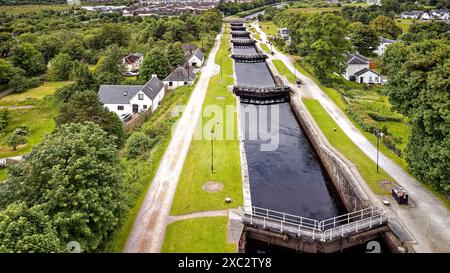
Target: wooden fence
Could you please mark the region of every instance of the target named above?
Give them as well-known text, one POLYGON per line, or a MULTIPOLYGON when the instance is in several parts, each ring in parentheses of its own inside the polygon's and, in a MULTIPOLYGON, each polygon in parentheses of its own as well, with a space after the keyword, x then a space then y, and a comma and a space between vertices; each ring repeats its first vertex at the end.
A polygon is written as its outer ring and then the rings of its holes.
POLYGON ((149 107, 146 111, 139 113, 134 114, 131 120, 124 124, 124 132, 127 134, 131 132, 135 128, 140 126, 151 117, 153 113, 151 109, 151 107, 149 107))

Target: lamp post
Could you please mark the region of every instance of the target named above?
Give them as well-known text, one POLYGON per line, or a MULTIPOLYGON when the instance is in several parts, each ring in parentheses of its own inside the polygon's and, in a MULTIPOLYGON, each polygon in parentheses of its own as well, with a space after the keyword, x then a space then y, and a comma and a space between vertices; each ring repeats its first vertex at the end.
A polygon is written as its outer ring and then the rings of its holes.
POLYGON ((211 129, 211 173, 214 173, 214 129, 211 129))
POLYGON ((376 172, 379 173, 379 163, 378 165, 379 159, 379 144, 380 138, 381 138, 385 135, 381 132, 377 132, 377 149, 376 164, 377 165, 376 168, 376 172))

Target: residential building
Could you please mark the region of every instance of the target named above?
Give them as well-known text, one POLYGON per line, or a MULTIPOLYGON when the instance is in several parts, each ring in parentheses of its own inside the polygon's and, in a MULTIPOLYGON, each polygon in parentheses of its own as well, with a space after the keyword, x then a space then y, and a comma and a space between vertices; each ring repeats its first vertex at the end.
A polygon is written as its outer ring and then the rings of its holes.
POLYGON ((144 85, 101 85, 98 93, 100 100, 110 111, 114 112, 118 115, 132 113, 136 113, 144 111, 150 108, 152 112, 156 110, 163 98, 165 93, 165 85, 160 81, 156 75, 152 75, 152 78, 144 85))
POLYGON ((349 55, 347 59, 347 67, 344 76, 347 80, 352 81, 356 81, 359 83, 370 83, 370 84, 374 83, 381 84, 381 77, 378 73, 371 69, 373 65, 370 60, 366 57, 358 53, 354 53, 349 55))
POLYGON ((193 71, 191 67, 187 66, 188 67, 178 66, 175 70, 164 79, 163 82, 168 88, 169 89, 174 89, 180 86, 193 85, 194 81, 195 81, 196 75, 193 71))
POLYGON ((374 52, 379 56, 381 56, 389 45, 395 42, 395 40, 388 39, 383 37, 380 37, 380 44, 374 52))
POLYGON ((197 68, 202 66, 204 61, 204 55, 200 49, 198 48, 194 51, 190 51, 190 55, 188 55, 187 60, 187 64, 188 62, 189 66, 196 67, 198 67, 197 68))
POLYGON ((141 65, 144 59, 144 55, 141 53, 136 52, 128 55, 123 58, 122 61, 124 65, 125 69, 125 75, 133 76, 139 74, 140 65, 141 65))

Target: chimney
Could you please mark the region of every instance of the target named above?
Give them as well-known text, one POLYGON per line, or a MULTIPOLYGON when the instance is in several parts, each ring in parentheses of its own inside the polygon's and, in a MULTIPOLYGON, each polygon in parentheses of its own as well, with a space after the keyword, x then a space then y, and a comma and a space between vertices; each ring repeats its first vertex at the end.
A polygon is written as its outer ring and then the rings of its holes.
POLYGON ((151 78, 154 79, 152 78, 157 78, 157 74, 152 74, 151 78))

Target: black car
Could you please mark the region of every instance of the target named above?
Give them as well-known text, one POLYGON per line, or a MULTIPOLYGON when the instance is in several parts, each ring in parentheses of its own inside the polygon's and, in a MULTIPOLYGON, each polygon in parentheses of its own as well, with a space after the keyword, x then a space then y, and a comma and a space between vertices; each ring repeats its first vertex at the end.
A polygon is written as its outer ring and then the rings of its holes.
POLYGON ((296 82, 297 86, 301 86, 302 83, 300 79, 296 79, 298 80, 296 82))

